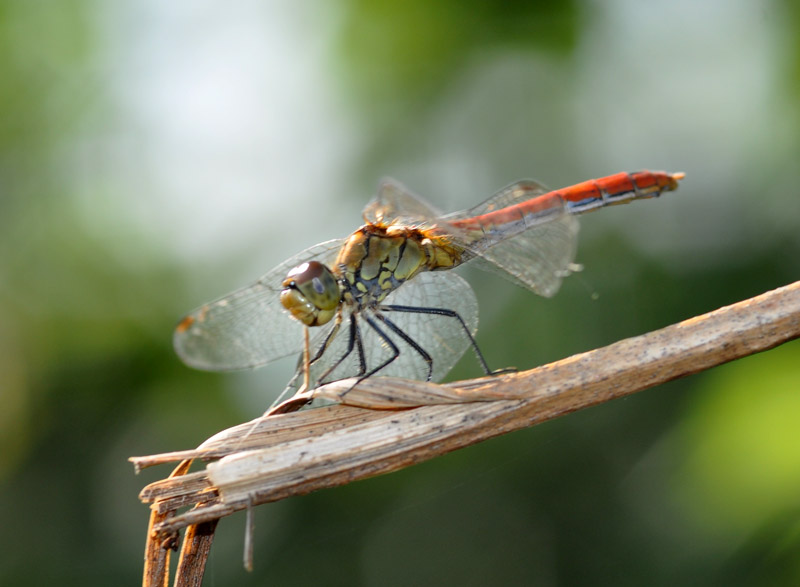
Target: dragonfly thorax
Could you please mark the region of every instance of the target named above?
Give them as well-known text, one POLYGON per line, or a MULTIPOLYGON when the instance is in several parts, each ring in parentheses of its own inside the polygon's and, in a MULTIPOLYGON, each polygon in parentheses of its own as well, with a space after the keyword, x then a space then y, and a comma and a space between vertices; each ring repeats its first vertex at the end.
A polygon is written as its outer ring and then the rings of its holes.
POLYGON ((450 245, 445 237, 439 236, 426 229, 400 225, 367 224, 352 234, 346 241, 340 251, 334 266, 342 285, 344 302, 361 308, 378 305, 393 291, 420 272, 450 268, 460 263, 460 252, 450 245))
POLYGON ((311 261, 302 264, 292 269, 283 282, 280 297, 282 305, 290 312, 293 317, 308 326, 319 326, 328 322, 333 318, 341 298, 340 286, 330 269, 323 264, 316 261, 311 261))

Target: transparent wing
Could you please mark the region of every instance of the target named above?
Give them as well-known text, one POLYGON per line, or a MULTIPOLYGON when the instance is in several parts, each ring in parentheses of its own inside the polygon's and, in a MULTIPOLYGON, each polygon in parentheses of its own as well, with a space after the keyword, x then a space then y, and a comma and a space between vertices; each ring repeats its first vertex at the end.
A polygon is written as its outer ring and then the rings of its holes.
POLYGON ((499 274, 516 284, 545 297, 550 297, 556 294, 564 277, 571 272, 577 249, 577 237, 579 226, 577 219, 566 213, 545 223, 536 226, 497 243, 485 250, 476 252, 476 267, 499 274))
MULTIPOLYGON (((453 310, 461 316, 473 336, 478 329, 478 303, 468 283, 453 272, 424 272, 405 283, 386 298, 384 305, 396 305, 453 310)), ((378 307, 377 311, 390 320, 429 354, 433 361, 433 381, 440 380, 449 372, 470 344, 462 326, 455 318, 429 314, 386 311, 378 307)), ((367 373, 391 357, 392 352, 389 346, 364 318, 369 316, 398 348, 400 354, 395 360, 374 375, 379 376, 394 376, 423 380, 428 376, 428 365, 419 353, 383 323, 376 315, 376 311, 365 309, 356 317, 362 343, 367 373)), ((342 324, 320 359, 311 366, 311 380, 313 385, 317 385, 321 376, 343 357, 348 355, 336 368, 325 377, 325 382, 363 375, 357 347, 347 354, 351 336, 349 324, 350 312, 346 309, 342 324)), ((327 326, 313 336, 311 347, 312 356, 322 345, 333 327, 327 326)), ((295 390, 302 382, 302 364, 298 362, 298 373, 289 390, 295 390)))
POLYGON ((380 181, 377 196, 367 204, 363 212, 363 216, 366 222, 382 224, 404 224, 417 226, 433 224, 442 214, 413 193, 401 183, 391 178, 385 178, 380 181))
POLYGON ((196 309, 181 320, 172 338, 176 352, 186 364, 196 368, 208 370, 229 370, 256 367, 302 350, 302 326, 285 311, 279 300, 281 284, 290 269, 304 262, 315 260, 325 263, 334 260, 344 239, 336 239, 319 244, 303 251, 274 268, 254 283, 196 309))
POLYGON ((536 197, 550 192, 549 188, 534 180, 521 180, 505 187, 483 202, 469 209, 451 213, 442 217, 443 221, 448 221, 471 218, 521 203, 536 197))
POLYGON ((476 207, 444 216, 441 220, 443 225, 449 224, 454 240, 468 252, 467 257, 477 258, 476 266, 498 273, 515 283, 545 297, 553 296, 559 288, 562 280, 569 272, 576 253, 578 222, 567 210, 562 199, 538 182, 527 180, 510 185, 476 207), (510 212, 503 215, 506 221, 491 223, 484 216, 504 208, 510 212), (535 203, 535 213, 524 213, 518 206, 528 202, 535 203))

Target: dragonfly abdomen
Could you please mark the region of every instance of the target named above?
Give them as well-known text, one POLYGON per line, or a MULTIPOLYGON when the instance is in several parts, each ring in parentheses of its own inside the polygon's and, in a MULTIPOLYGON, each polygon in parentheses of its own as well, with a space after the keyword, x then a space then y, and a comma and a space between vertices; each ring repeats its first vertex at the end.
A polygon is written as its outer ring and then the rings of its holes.
POLYGON ((678 186, 678 180, 684 178, 682 173, 672 174, 661 172, 640 171, 630 173, 624 172, 598 179, 590 180, 551 193, 561 198, 564 202, 567 210, 573 214, 581 214, 602 207, 626 203, 633 200, 651 198, 660 196, 663 192, 675 190, 678 186))
POLYGON ((516 203, 472 217, 459 219, 450 223, 455 227, 473 234, 468 237, 474 241, 477 249, 482 241, 489 245, 539 225, 549 223, 566 213, 577 215, 602 207, 626 203, 633 200, 656 197, 665 192, 677 189, 679 180, 685 177, 683 173, 639 171, 631 173, 624 172, 598 179, 590 180, 565 188, 544 193, 516 203))

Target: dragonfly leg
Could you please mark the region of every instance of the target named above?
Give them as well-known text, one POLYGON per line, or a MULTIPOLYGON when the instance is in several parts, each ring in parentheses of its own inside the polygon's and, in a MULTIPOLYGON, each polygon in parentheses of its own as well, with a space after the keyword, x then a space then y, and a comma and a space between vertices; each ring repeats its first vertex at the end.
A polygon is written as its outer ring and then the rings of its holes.
POLYGON ((341 326, 342 319, 341 314, 338 314, 333 327, 327 335, 325 339, 309 362, 310 366, 318 361, 323 355, 338 332, 341 326))
MULTIPOLYGON (((361 373, 352 388, 362 381, 370 377, 389 365, 400 355, 400 350, 394 342, 378 325, 375 320, 367 316, 364 318, 372 329, 375 331, 380 338, 391 350, 391 356, 382 363, 369 371, 361 373)), ((413 339, 393 322, 378 312, 375 316, 417 352, 426 362, 428 366, 428 372, 426 380, 430 381, 432 377, 433 364, 433 360, 429 353, 423 348, 413 339)), ((357 340, 358 344, 361 345, 361 338, 359 332, 357 340)), ((363 354, 363 349, 359 348, 359 352, 363 354)))
POLYGON ((383 305, 379 308, 384 311, 391 311, 435 315, 449 317, 457 320, 460 324, 469 340, 479 362, 484 372, 488 375, 494 375, 517 371, 513 368, 509 368, 492 371, 488 366, 475 340, 461 316, 457 312, 448 309, 424 307, 393 305, 383 305))
MULTIPOLYGON (((366 371, 366 361, 364 355, 362 339, 358 326, 352 326, 355 322, 355 316, 351 314, 351 339, 348 345, 348 351, 325 375, 329 374, 348 355, 352 352, 354 346, 358 345, 358 349, 360 364, 360 370, 357 381, 348 389, 341 393, 342 396, 350 391, 361 382, 370 377, 394 361, 400 354, 399 348, 383 330, 378 325, 372 318, 365 316, 364 319, 380 338, 391 350, 392 355, 385 361, 373 369, 366 371)), ((389 322, 388 326, 395 332, 411 344, 418 346, 407 334, 401 331, 393 323, 389 322)), ((385 318, 377 314, 381 321, 386 322, 385 318)))
MULTIPOLYGON (((308 392, 310 385, 310 372, 311 366, 321 359, 341 327, 342 318, 339 314, 333 327, 315 353, 313 358, 307 361, 305 357, 306 351, 301 356, 297 370, 284 391, 272 404, 271 408, 280 404, 289 391, 293 389, 301 375, 308 378, 303 389, 308 392)), ((366 370, 366 363, 360 331, 355 321, 355 315, 349 315, 350 322, 348 348, 344 354, 318 378, 314 382, 314 387, 321 385, 326 378, 349 356, 355 346, 357 346, 360 365, 358 375, 362 375, 366 370)), ((297 394, 302 389, 293 391, 297 394)))
MULTIPOLYGON (((385 333, 371 317, 365 315, 365 319, 369 325, 378 335, 381 339, 391 350, 392 355, 384 362, 360 376, 357 383, 373 375, 397 359, 400 353, 399 349, 389 336, 385 333)), ((377 314, 384 323, 386 323, 386 319, 377 314)), ((404 332, 402 336, 409 338, 404 332)), ((397 328, 393 323, 390 327, 397 328)))
POLYGON ((356 315, 351 315, 355 337, 359 361, 359 370, 357 374, 359 377, 366 373, 367 367, 366 358, 363 345, 363 341, 360 329, 356 323, 356 315))
POLYGON ((376 315, 381 321, 408 344, 424 359, 428 366, 428 371, 426 381, 431 381, 433 370, 433 360, 429 353, 406 333, 390 320, 378 312, 376 315))
POLYGON ((308 391, 310 386, 310 340, 309 329, 307 325, 303 326, 304 341, 303 354, 302 352, 303 370, 304 374, 302 391, 308 391))
MULTIPOLYGON (((276 399, 270 407, 273 407, 281 403, 290 391, 297 393, 301 389, 295 389, 296 381, 303 375, 305 382, 303 387, 308 391, 310 384, 310 372, 311 368, 316 362, 320 360, 340 329, 342 321, 342 315, 340 312, 336 317, 334 324, 322 343, 311 358, 307 358, 305 348, 301 355, 295 373, 288 383, 286 388, 276 399)), ((330 371, 341 363, 347 355, 344 356, 331 368, 326 371, 323 377, 328 375, 330 371)), ((319 380, 315 382, 315 387, 319 380)))
MULTIPOLYGON (((349 319, 349 331, 348 346, 344 354, 323 373, 318 379, 318 384, 322 384, 327 377, 331 375, 352 352, 355 348, 358 354, 359 366, 357 376, 363 376, 367 371, 366 361, 360 329, 357 323, 357 319, 355 314, 350 314, 349 319)), ((328 336, 314 360, 321 358, 329 343, 332 337, 328 336)))

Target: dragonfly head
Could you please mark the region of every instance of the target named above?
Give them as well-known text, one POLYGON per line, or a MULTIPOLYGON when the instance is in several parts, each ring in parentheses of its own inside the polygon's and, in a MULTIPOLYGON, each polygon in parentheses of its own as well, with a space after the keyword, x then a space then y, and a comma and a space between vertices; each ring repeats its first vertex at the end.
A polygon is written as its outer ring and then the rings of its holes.
POLYGON ((329 322, 335 314, 340 301, 340 291, 338 283, 329 268, 315 260, 302 264, 292 269, 283 282, 280 297, 282 305, 290 312, 293 317, 308 326, 318 326, 329 322))

